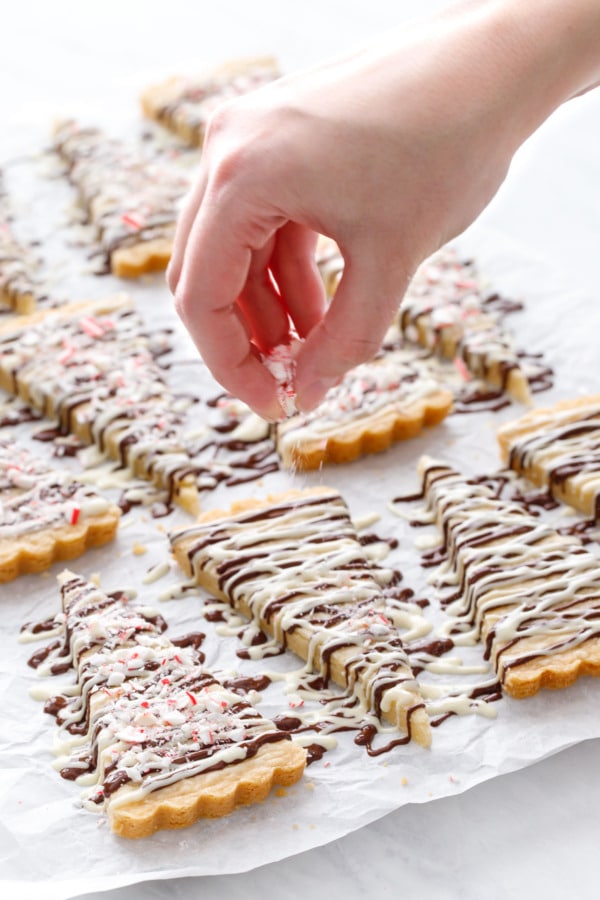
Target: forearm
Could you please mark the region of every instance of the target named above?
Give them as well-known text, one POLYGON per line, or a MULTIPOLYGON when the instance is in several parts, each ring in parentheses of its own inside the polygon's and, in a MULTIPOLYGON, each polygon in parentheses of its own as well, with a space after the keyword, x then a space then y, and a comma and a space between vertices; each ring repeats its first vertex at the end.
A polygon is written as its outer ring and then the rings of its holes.
POLYGON ((600 0, 460 0, 451 4, 436 16, 414 21, 366 52, 372 56, 374 66, 380 66, 385 59, 381 74, 384 92, 397 86, 397 101, 404 105, 411 100, 407 92, 406 34, 422 39, 430 51, 422 63, 414 64, 414 91, 419 103, 430 99, 432 116, 439 112, 439 104, 446 103, 458 110, 467 104, 479 127, 487 121, 491 129, 500 126, 511 153, 564 102, 600 84, 600 0), (422 88, 434 70, 436 75, 431 81, 436 87, 436 96, 424 97, 422 88), (392 71, 395 66, 400 76, 396 86, 392 71))
POLYGON ((600 83, 600 2, 596 0, 468 0, 463 4, 450 7, 443 16, 451 20, 456 13, 465 20, 457 24, 464 40, 471 42, 470 60, 474 68, 473 74, 492 97, 505 87, 512 106, 516 140, 524 140, 560 105, 573 97, 583 93, 600 83))
POLYGON ((516 65, 521 67, 524 75, 523 87, 524 111, 523 125, 530 132, 536 129, 553 110, 572 97, 583 93, 600 83, 600 3, 595 0, 502 0, 491 0, 490 7, 495 9, 506 30, 507 40, 511 42, 516 65))

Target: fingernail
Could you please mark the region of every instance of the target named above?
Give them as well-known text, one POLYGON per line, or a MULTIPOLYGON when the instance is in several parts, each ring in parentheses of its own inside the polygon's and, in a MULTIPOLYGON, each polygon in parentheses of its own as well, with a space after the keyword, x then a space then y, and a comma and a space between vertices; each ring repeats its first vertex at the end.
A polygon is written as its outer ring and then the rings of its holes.
POLYGON ((325 397, 328 391, 339 383, 339 378, 325 378, 311 383, 305 387, 297 390, 296 399, 296 405, 300 411, 305 412, 310 411, 319 405, 325 397))
POLYGON ((178 280, 176 277, 176 273, 174 265, 172 259, 168 265, 165 274, 165 280, 168 287, 172 294, 176 294, 175 293, 177 286, 178 280))
POLYGON ((272 425, 285 420, 287 417, 279 402, 275 401, 270 403, 258 413, 262 419, 272 425))

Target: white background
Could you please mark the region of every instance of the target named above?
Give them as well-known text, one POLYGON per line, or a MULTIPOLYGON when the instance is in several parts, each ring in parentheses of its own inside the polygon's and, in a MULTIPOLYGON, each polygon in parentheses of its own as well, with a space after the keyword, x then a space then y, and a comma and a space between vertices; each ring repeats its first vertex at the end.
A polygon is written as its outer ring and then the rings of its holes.
MULTIPOLYGON (((415 896, 421 898, 563 897, 597 897, 596 885, 600 780, 597 776, 600 741, 588 741, 511 775, 501 776, 459 795, 416 806, 407 806, 333 843, 244 874, 148 883, 101 894, 113 900, 263 897, 293 898, 313 895, 332 898, 415 896)), ((34 126, 45 141, 53 115, 71 105, 79 110, 110 101, 121 116, 137 114, 136 97, 146 83, 185 69, 190 71, 240 55, 274 52, 287 72, 330 57, 389 29, 410 15, 445 5, 438 2, 307 0, 297 3, 255 0, 116 2, 20 2, 5 2, 0 63, 0 93, 3 123, 0 144, 2 160, 27 148, 34 126)), ((598 340, 600 269, 600 95, 598 91, 563 108, 520 150, 505 184, 481 220, 520 244, 520 252, 544 259, 575 289, 589 295, 590 340, 598 340)), ((596 355, 596 372, 585 372, 587 380, 600 381, 600 364, 596 355)), ((569 309, 555 325, 558 333, 568 327, 569 309)))

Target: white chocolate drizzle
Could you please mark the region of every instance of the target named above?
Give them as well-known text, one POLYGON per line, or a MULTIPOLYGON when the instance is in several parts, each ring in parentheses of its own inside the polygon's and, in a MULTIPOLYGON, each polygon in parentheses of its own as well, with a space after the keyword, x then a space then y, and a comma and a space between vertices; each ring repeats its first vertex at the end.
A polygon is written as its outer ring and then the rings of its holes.
POLYGON ((101 515, 109 510, 110 503, 89 487, 78 482, 65 470, 57 470, 10 439, 0 439, 0 540, 8 541, 46 529, 68 528, 87 518, 101 515))
POLYGON ((53 302, 41 277, 41 262, 32 249, 16 236, 13 225, 14 213, 13 206, 4 182, 3 174, 0 169, 0 302, 15 312, 25 314, 33 312, 38 306, 50 306, 53 302))
POLYGON ((173 548, 183 547, 192 571, 200 581, 205 570, 234 608, 248 609, 254 624, 269 630, 282 647, 297 630, 305 636, 307 667, 329 680, 332 662, 338 650, 346 654, 343 666, 345 684, 366 707, 378 714, 390 711, 396 702, 410 711, 423 705, 398 629, 407 623, 403 611, 386 600, 394 592, 396 572, 369 562, 352 526, 346 504, 335 490, 290 497, 250 511, 192 527, 171 535, 173 548))
POLYGON ((311 412, 297 414, 277 426, 277 446, 283 459, 289 458, 293 447, 310 447, 313 443, 324 442, 340 434, 340 430, 349 426, 357 430, 375 416, 413 414, 423 401, 447 389, 448 373, 440 363, 422 350, 406 344, 394 329, 390 329, 383 348, 371 362, 359 365, 346 374, 340 383, 329 390, 321 404, 311 412))
POLYGON ((89 220, 95 227, 99 243, 108 260, 116 249, 140 244, 158 238, 172 238, 181 200, 189 187, 189 179, 181 170, 169 167, 146 155, 126 146, 122 141, 108 137, 98 128, 82 128, 72 119, 59 124, 54 137, 54 146, 67 165, 69 179, 77 189, 81 204, 89 220))
POLYGON ((60 726, 56 747, 59 756, 56 766, 63 776, 86 787, 83 805, 95 810, 109 803, 113 807, 134 802, 153 791, 208 770, 238 763, 255 754, 264 743, 290 739, 262 716, 240 694, 226 688, 201 666, 202 656, 196 644, 174 644, 163 635, 164 624, 152 609, 131 604, 131 598, 120 592, 111 596, 73 573, 65 572, 60 578, 64 610, 65 642, 51 648, 41 672, 49 675, 54 671, 52 661, 61 660, 60 672, 70 666, 76 673, 76 687, 48 700, 45 710, 55 715, 60 726))
MULTIPOLYGON (((493 488, 484 480, 463 476, 444 463, 425 458, 421 462, 423 488, 432 520, 436 521, 442 533, 442 551, 446 558, 436 571, 436 585, 452 592, 446 599, 448 613, 454 618, 448 630, 456 642, 485 639, 485 656, 490 658, 501 683, 533 661, 542 660, 546 668, 560 670, 561 656, 581 647, 581 658, 585 664, 585 644, 600 634, 600 559, 573 536, 563 535, 516 503, 498 498, 493 488)), ((533 691, 540 686, 540 673, 532 673, 533 691)))
POLYGON ((5 330, 0 342, 0 368, 14 392, 26 397, 38 410, 57 419, 62 435, 74 431, 81 440, 94 442, 102 458, 108 456, 133 475, 152 481, 155 487, 167 491, 166 508, 175 500, 193 511, 197 506, 197 492, 211 490, 223 482, 233 484, 257 478, 278 468, 274 445, 268 436, 265 422, 259 427, 249 410, 226 401, 213 403, 201 428, 194 427, 191 413, 193 398, 175 396, 166 382, 166 375, 157 360, 171 348, 171 337, 165 330, 148 333, 128 299, 119 296, 110 300, 78 305, 47 314, 44 318, 5 330))
MULTIPOLYGON (((540 357, 518 351, 504 323, 505 314, 522 309, 523 303, 502 297, 488 288, 473 261, 463 259, 452 246, 447 245, 424 261, 414 274, 402 302, 397 318, 398 327, 408 341, 419 344, 439 356, 453 359, 458 370, 465 380, 478 379, 503 392, 507 391, 521 401, 529 401, 529 391, 539 391, 551 386, 551 371, 540 357)), ((316 259, 329 297, 334 294, 344 269, 343 257, 333 241, 321 237, 317 250, 316 259)), ((496 401, 501 409, 500 400, 477 388, 476 384, 464 387, 465 411, 478 400, 496 401)))
MULTIPOLYGON (((571 500, 586 514, 600 521, 600 398, 592 397, 588 399, 583 398, 576 404, 536 411, 530 427, 522 434, 517 430, 514 437, 509 441, 509 465, 518 472, 526 474, 547 488, 551 495, 563 500, 567 490, 571 500)), ((508 423, 509 434, 513 423, 508 423)), ((518 429, 519 421, 513 424, 518 429)))
POLYGON ((550 370, 539 360, 536 366, 531 358, 523 365, 522 355, 515 348, 512 337, 504 325, 504 314, 523 308, 521 303, 510 301, 489 290, 482 280, 473 261, 463 261, 453 248, 447 246, 423 262, 414 275, 403 299, 398 317, 399 325, 405 336, 444 356, 456 359, 463 364, 471 375, 509 392, 522 402, 529 399, 529 381, 538 388, 549 386, 550 370))

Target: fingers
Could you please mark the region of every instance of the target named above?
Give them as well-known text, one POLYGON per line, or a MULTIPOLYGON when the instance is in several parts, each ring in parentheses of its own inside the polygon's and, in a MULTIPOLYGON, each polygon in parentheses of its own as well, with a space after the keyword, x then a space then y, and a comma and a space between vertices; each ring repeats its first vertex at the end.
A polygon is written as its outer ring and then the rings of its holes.
POLYGON ((288 222, 278 231, 271 261, 271 267, 286 309, 292 320, 300 337, 305 337, 321 320, 325 314, 326 304, 325 289, 315 261, 315 252, 318 235, 312 230, 293 222, 288 222))
POLYGON ((279 292, 276 288, 270 273, 269 266, 277 237, 273 236, 264 247, 251 253, 251 259, 245 284, 238 300, 238 306, 244 317, 254 344, 265 353, 279 344, 288 342, 290 333, 288 316, 279 292))
POLYGON ((317 235, 309 229, 289 221, 277 231, 264 247, 252 251, 250 264, 245 284, 238 299, 238 305, 248 326, 252 341, 264 354, 281 343, 289 343, 291 319, 300 337, 305 337, 322 318, 325 310, 325 293, 323 283, 317 268, 314 255, 317 235))
POLYGON ((206 190, 207 177, 202 167, 198 178, 184 205, 183 209, 179 216, 176 229, 171 257, 166 274, 167 283, 171 292, 175 293, 181 273, 186 246, 195 219, 206 190))
MULTIPOLYGON (((243 305, 249 302, 245 288, 253 265, 252 252, 238 216, 231 214, 226 202, 217 203, 208 194, 196 215, 189 232, 175 294, 176 308, 206 363, 216 379, 231 393, 246 402, 260 415, 271 420, 281 418, 282 412, 276 397, 276 383, 259 360, 250 340, 251 333, 260 326, 260 315, 249 323, 244 322, 243 305), (245 298, 240 307, 238 300, 243 294, 245 298)), ((262 283, 261 295, 268 313, 276 308, 274 299, 262 283)), ((267 244, 271 236, 267 232, 262 243, 267 244)), ((258 279, 254 274, 255 287, 258 279)))
POLYGON ((222 196, 217 203, 201 178, 187 205, 178 228, 176 248, 169 275, 179 313, 214 377, 231 393, 241 399, 263 417, 274 421, 282 416, 275 382, 260 360, 258 350, 266 353, 273 347, 289 341, 291 318, 300 337, 307 337, 297 356, 296 380, 297 406, 305 411, 314 408, 349 369, 375 356, 409 279, 402 271, 380 262, 370 247, 346 257, 344 274, 331 305, 327 310, 324 287, 314 260, 316 236, 310 229, 293 222, 281 223, 276 216, 264 217, 262 222, 251 221, 250 212, 244 217, 238 196, 234 214, 222 196))
POLYGON ((378 263, 376 256, 363 248, 356 259, 346 258, 344 273, 332 302, 324 317, 308 336, 297 357, 296 380, 296 402, 299 409, 310 410, 320 403, 329 389, 339 382, 345 373, 360 363, 370 360, 378 351, 405 289, 407 279, 397 267, 393 270, 378 263))
POLYGON ((254 248, 250 247, 242 225, 231 218, 225 204, 212 199, 205 178, 201 176, 185 207, 178 225, 173 254, 168 273, 168 282, 176 298, 176 307, 206 363, 216 379, 230 392, 244 401, 265 418, 278 419, 282 415, 273 378, 261 363, 257 349, 266 354, 272 347, 290 341, 290 317, 300 337, 304 337, 321 321, 325 308, 325 290, 314 259, 317 235, 308 228, 289 222, 276 230, 273 221, 253 229, 251 243, 263 245, 254 248))

